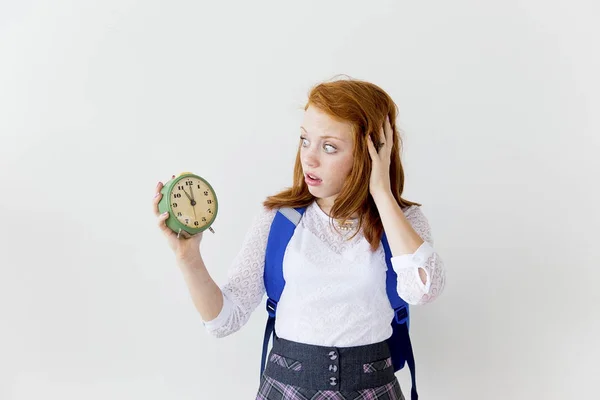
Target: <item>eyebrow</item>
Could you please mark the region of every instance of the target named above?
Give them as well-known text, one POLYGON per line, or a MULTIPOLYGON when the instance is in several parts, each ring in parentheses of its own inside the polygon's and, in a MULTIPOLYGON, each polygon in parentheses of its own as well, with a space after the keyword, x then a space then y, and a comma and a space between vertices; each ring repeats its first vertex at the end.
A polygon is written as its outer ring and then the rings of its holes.
MULTIPOLYGON (((338 137, 329 135, 323 135, 325 136, 321 136, 319 137, 324 139, 327 138, 332 138, 344 142, 344 140, 338 137)), ((303 126, 299 127, 306 132, 307 133, 308 133, 304 127, 303 126)))

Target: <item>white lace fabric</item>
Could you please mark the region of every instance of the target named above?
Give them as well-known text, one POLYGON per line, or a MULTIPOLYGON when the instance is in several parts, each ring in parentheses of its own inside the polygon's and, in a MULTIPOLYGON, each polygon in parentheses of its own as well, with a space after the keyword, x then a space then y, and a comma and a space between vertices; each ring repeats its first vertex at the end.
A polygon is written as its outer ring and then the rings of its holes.
MULTIPOLYGON (((346 240, 355 233, 335 231, 331 226, 329 217, 314 201, 305 211, 286 249, 283 262, 283 272, 286 283, 277 307, 276 332, 281 338, 315 345, 344 347, 375 343, 387 339, 392 332, 390 323, 394 314, 386 294, 386 274, 387 266, 382 244, 375 252, 371 252, 369 244, 360 231, 354 238, 346 240)), ((239 330, 246 323, 265 295, 263 276, 266 246, 270 227, 276 211, 263 208, 256 215, 228 272, 228 281, 221 287, 224 307, 215 319, 203 322, 208 332, 217 337, 224 337, 239 330)), ((419 206, 412 206, 403 210, 407 220, 425 242, 413 253, 392 257, 391 262, 398 277, 398 293, 409 304, 418 305, 430 302, 440 295, 445 285, 445 271, 443 261, 434 249, 430 226, 419 206), (427 276, 425 285, 418 274, 421 267, 427 276)))

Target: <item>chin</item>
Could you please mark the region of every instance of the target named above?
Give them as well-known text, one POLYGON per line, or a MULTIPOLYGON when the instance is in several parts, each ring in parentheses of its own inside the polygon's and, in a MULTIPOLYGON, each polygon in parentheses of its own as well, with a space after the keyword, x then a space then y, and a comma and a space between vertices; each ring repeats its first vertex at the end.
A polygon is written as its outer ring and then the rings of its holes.
POLYGON ((308 185, 308 189, 310 193, 314 195, 316 197, 323 197, 323 192, 322 188, 318 187, 315 187, 308 185))

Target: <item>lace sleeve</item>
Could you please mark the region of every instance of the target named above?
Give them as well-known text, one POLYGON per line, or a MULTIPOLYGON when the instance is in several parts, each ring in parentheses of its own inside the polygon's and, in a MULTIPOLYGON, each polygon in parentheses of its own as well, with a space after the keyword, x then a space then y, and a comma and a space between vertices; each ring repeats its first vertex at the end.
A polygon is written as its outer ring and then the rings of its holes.
POLYGON ((444 288, 445 284, 445 269, 443 261, 433 247, 433 240, 429 223, 419 206, 414 206, 409 209, 406 214, 406 218, 414 229, 424 241, 424 242, 414 253, 392 257, 391 261, 398 278, 398 294, 408 303, 414 305, 426 304, 432 301, 440 295, 444 288), (424 285, 419 275, 419 268, 425 270, 426 278, 426 282, 424 285))
POLYGON ((263 207, 261 211, 256 215, 243 241, 242 247, 234 259, 228 273, 228 282, 220 288, 223 294, 223 308, 217 317, 210 321, 203 321, 204 326, 210 334, 219 338, 229 335, 239 330, 248 320, 251 314, 260 303, 265 293, 263 277, 266 247, 269 232, 276 210, 269 210, 263 207))

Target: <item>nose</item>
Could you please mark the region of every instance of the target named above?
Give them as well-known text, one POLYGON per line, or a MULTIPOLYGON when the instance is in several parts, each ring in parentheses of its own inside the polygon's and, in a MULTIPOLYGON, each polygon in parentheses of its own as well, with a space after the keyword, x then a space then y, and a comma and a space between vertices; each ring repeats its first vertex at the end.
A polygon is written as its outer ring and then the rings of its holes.
POLYGON ((311 168, 315 168, 319 166, 318 150, 313 149, 309 148, 305 148, 304 150, 303 148, 303 164, 311 168))

